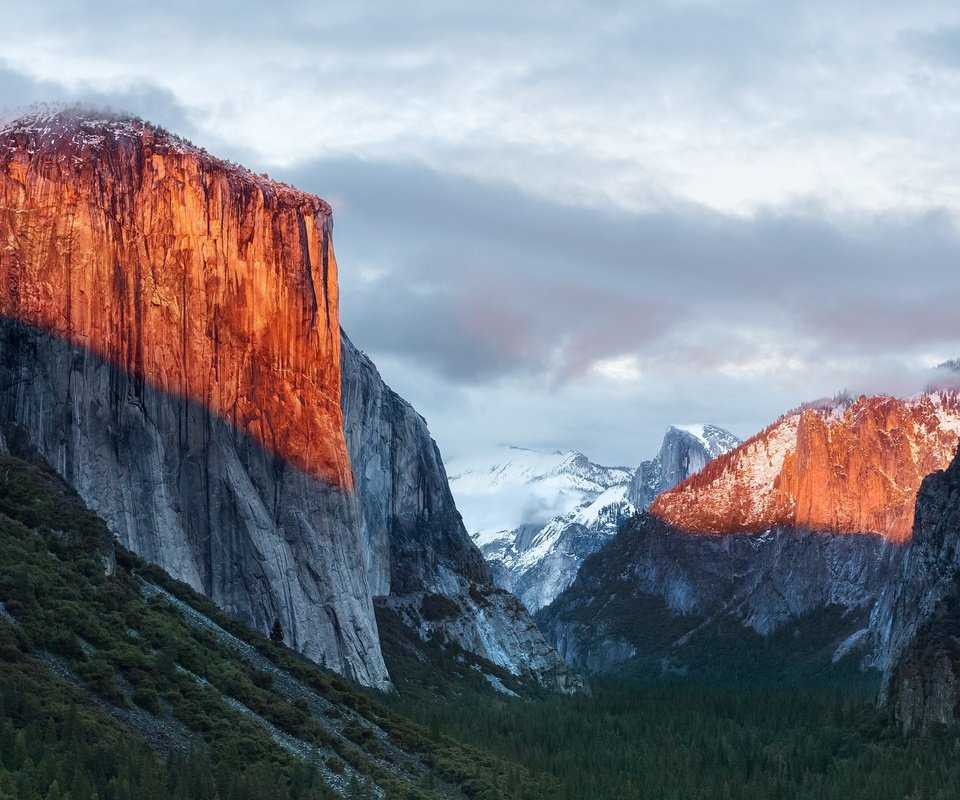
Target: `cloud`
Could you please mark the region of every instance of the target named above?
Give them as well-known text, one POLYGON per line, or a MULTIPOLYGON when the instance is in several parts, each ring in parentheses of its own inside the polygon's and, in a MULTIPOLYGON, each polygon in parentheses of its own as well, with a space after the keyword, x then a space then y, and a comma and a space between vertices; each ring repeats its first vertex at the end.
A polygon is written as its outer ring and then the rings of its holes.
POLYGON ((892 351, 910 353, 957 343, 959 334, 949 312, 960 290, 953 266, 960 260, 960 234, 948 216, 936 213, 844 219, 810 211, 764 213, 745 220, 688 207, 667 212, 633 213, 579 209, 525 194, 508 186, 486 184, 413 166, 350 160, 323 162, 283 173, 284 178, 318 193, 339 198, 335 209, 345 324, 374 349, 396 353, 415 352, 452 377, 472 381, 516 372, 571 379, 598 361, 634 354, 717 368, 738 358, 757 362, 756 351, 773 346, 812 358, 821 350, 834 350, 854 357, 892 351))
POLYGON ((200 0, 134 4, 107 1, 0 2, 7 35, 0 67, 0 103, 78 100, 130 109, 196 141, 207 149, 312 190, 334 202, 343 322, 358 344, 371 352, 386 377, 427 416, 445 449, 464 450, 497 440, 531 446, 579 448, 602 460, 633 463, 654 453, 664 426, 679 419, 717 422, 747 436, 782 411, 806 399, 856 385, 901 390, 918 385, 925 367, 960 353, 952 319, 959 299, 960 155, 952 134, 960 125, 960 74, 955 56, 960 7, 934 1, 770 4, 753 0, 594 4, 440 3, 242 3, 231 6, 200 0))
POLYGON ((436 385, 421 391, 423 372, 462 392, 442 413, 428 412, 435 432, 455 453, 496 440, 536 447, 578 447, 610 462, 630 463, 653 452, 664 427, 674 421, 696 419, 724 424, 746 437, 798 402, 842 390, 909 393, 920 391, 931 378, 927 368, 960 350, 960 331, 954 323, 960 280, 954 266, 960 259, 960 235, 950 215, 939 212, 839 216, 815 205, 768 211, 749 217, 724 215, 687 205, 649 213, 579 208, 522 192, 513 187, 438 173, 424 166, 345 159, 319 162, 282 173, 285 179, 335 199, 336 243, 341 270, 343 323, 357 342, 371 351, 389 381, 420 408, 435 409, 436 385))
POLYGON ((0 2, 8 34, 3 55, 9 68, 72 91, 85 86, 107 93, 148 85, 170 94, 186 110, 204 145, 250 151, 263 164, 292 166, 315 157, 415 161, 446 173, 510 183, 545 197, 567 197, 572 204, 649 210, 677 200, 743 214, 813 196, 840 208, 960 207, 960 162, 950 134, 960 120, 949 69, 942 68, 915 44, 960 25, 960 11, 943 3, 814 2, 797 4, 691 2, 607 3, 601 13, 586 1, 541 6, 499 2, 450 6, 435 2, 324 4, 323 9, 290 0, 267 4, 192 2, 141 3, 133 14, 106 0, 77 4, 55 0, 43 3, 0 2))

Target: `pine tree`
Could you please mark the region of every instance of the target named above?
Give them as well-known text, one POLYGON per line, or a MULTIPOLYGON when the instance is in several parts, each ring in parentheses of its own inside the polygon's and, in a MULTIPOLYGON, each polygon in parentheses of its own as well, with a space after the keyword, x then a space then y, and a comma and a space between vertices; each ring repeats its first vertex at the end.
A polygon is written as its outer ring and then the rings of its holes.
POLYGON ((280 644, 284 642, 284 636, 280 621, 276 617, 270 632, 270 639, 274 642, 280 644))

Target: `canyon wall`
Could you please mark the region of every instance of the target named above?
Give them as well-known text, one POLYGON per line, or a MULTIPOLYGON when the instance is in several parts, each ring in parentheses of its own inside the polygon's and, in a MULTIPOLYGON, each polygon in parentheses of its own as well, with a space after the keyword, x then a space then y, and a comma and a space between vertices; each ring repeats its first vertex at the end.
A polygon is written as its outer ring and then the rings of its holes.
POLYGON ((582 691, 586 684, 550 647, 522 604, 512 595, 497 588, 481 554, 468 535, 453 499, 440 453, 421 415, 383 382, 373 363, 344 336, 343 341, 343 401, 345 432, 361 509, 361 529, 366 548, 366 566, 375 600, 393 612, 423 639, 440 638, 527 681, 560 692, 582 691))
POLYGON ((361 565, 364 555, 340 408, 340 330, 329 209, 323 201, 216 159, 177 138, 135 120, 67 111, 25 116, 0 128, 0 414, 70 482, 125 546, 157 563, 262 631, 279 618, 289 645, 362 683, 388 687, 368 583, 361 565))

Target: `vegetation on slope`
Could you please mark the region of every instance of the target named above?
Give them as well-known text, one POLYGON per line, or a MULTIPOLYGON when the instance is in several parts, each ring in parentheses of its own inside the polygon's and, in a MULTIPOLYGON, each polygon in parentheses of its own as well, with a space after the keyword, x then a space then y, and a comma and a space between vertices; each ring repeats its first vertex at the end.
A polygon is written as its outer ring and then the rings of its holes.
MULTIPOLYGON (((115 573, 106 574, 113 548, 103 524, 49 471, 0 455, 0 751, 0 800, 259 798, 274 800, 344 797, 623 800, 634 798, 931 799, 960 797, 960 737, 944 730, 927 737, 903 737, 874 706, 874 679, 842 671, 812 677, 790 669, 789 642, 779 642, 761 668, 746 669, 733 641, 686 676, 635 673, 593 682, 593 696, 516 698, 489 686, 490 665, 476 664, 444 642, 418 643, 385 608, 378 611, 388 664, 400 691, 394 698, 364 692, 249 629, 158 569, 117 548, 115 573)), ((816 641, 820 621, 812 618, 799 626, 808 644, 816 641)), ((503 673, 502 688, 521 689, 503 673)))
POLYGON ((334 796, 408 798, 537 798, 539 780, 504 759, 459 744, 410 722, 350 685, 222 613, 209 601, 123 550, 114 546, 101 520, 86 509, 74 493, 47 470, 9 456, 0 456, 0 682, 0 742, 0 797, 199 798, 326 798, 334 796))

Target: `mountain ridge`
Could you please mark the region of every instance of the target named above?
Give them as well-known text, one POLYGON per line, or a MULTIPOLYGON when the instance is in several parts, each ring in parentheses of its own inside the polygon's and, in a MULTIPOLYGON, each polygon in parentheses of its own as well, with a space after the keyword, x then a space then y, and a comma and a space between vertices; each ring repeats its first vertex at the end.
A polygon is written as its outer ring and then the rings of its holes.
POLYGON ((864 668, 884 669, 890 660, 890 600, 910 553, 901 526, 910 519, 925 472, 953 459, 960 437, 960 404, 956 393, 937 390, 903 400, 884 396, 851 398, 845 395, 801 405, 656 499, 647 514, 633 518, 618 535, 587 560, 574 582, 536 617, 568 662, 588 671, 609 670, 656 653, 664 665, 682 670, 725 641, 742 639, 759 653, 781 630, 800 630, 815 618, 825 666, 848 657, 864 668), (728 632, 710 644, 704 635, 721 630, 728 632))
POLYGON ((960 396, 956 391, 935 391, 906 400, 885 396, 850 398, 837 397, 832 403, 817 402, 797 407, 691 478, 659 497, 651 506, 651 512, 688 531, 701 533, 758 532, 775 525, 789 525, 841 532, 877 532, 901 542, 909 538, 915 496, 924 475, 947 466, 960 439, 960 396))
POLYGON ((492 568, 497 585, 516 594, 533 613, 550 603, 574 578, 581 562, 610 538, 639 509, 643 509, 657 492, 699 469, 715 455, 740 441, 727 431, 714 425, 669 426, 658 454, 635 469, 599 466, 578 451, 544 453, 524 448, 505 448, 505 458, 492 465, 455 465, 451 484, 473 539, 492 568))

